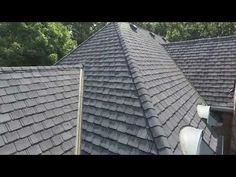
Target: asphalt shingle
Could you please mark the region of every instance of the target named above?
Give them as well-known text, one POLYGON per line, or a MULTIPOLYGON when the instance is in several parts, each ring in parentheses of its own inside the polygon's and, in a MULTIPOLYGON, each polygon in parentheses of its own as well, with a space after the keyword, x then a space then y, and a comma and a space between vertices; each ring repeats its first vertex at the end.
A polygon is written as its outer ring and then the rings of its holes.
POLYGON ((16 152, 17 152, 15 145, 12 143, 11 144, 7 144, 1 147, 0 150, 0 154, 5 155, 10 155, 16 152))
POLYGON ((50 139, 49 139, 45 141, 44 141, 39 144, 42 151, 44 151, 48 150, 53 147, 53 145, 50 139))
POLYGON ((25 149, 29 147, 30 147, 30 143, 28 139, 29 138, 26 138, 18 140, 14 143, 18 152, 19 151, 20 151, 25 149))
MULTIPOLYGON (((126 124, 132 124, 143 127, 154 127, 150 133, 155 137, 159 137, 154 145, 160 145, 161 153, 173 153, 178 140, 178 136, 174 130, 175 128, 180 129, 184 124, 180 120, 186 117, 187 123, 190 125, 193 119, 200 119, 196 116, 196 106, 194 103, 197 96, 195 89, 189 83, 178 67, 162 46, 163 42, 160 37, 153 38, 148 32, 139 28, 135 33, 131 28, 128 23, 111 23, 89 40, 71 53, 62 59, 58 64, 62 64, 85 63, 86 74, 84 108, 85 121, 93 124, 95 123, 105 128, 116 128, 120 132, 127 133, 125 128, 126 124), (126 123, 117 125, 114 122, 110 124, 104 117, 114 120, 113 112, 123 112, 124 114, 117 117, 115 120, 126 123), (134 77, 134 82, 127 82, 126 77, 121 77, 124 70, 129 70, 131 74, 125 75, 131 78, 134 77), (119 53, 119 59, 114 54, 111 59, 109 53, 115 52, 110 48, 116 48, 124 52, 119 53), (105 35, 111 37, 112 42, 108 47, 103 39, 105 35), (114 67, 113 73, 106 73, 106 66, 114 67), (117 64, 121 65, 124 63, 130 67, 117 68, 117 64), (121 72, 114 78, 113 74, 116 70, 121 72), (115 104, 124 104, 125 108, 119 105, 114 106, 114 100, 117 100, 115 104), (132 90, 134 95, 129 95, 126 90, 132 90), (137 118, 133 119, 128 116, 136 114, 137 118), (101 50, 99 46, 95 45, 99 42, 100 45, 104 45, 101 50), (113 60, 117 61, 114 65, 110 65, 113 60), (91 52, 87 52, 90 48, 94 48, 91 52), (114 43, 118 38, 120 42, 114 43), (113 100, 113 94, 117 96, 113 100), (100 93, 105 96, 101 98, 100 93), (103 91, 98 90, 104 87, 103 91), (101 67, 103 67, 103 71, 101 73, 101 67), (177 113, 181 109, 181 114, 177 113), (145 116, 147 120, 141 118, 145 116), (126 96, 124 100, 122 96, 126 96), (91 114, 98 118, 94 118, 91 114), (104 109, 107 111, 101 110, 98 109, 104 109), (107 47, 107 50, 103 50, 107 47), (95 52, 99 52, 99 55, 95 52)), ((145 138, 150 132, 150 130, 144 130, 136 128, 136 133, 128 132, 140 138, 145 138)), ((104 129, 96 129, 85 126, 85 129, 96 134, 100 134, 106 137, 107 131, 99 132, 104 129)), ((199 103, 205 104, 204 100, 200 99, 199 103)), ((120 141, 126 142, 124 138, 120 138, 120 141)), ((97 146, 97 139, 94 139, 94 142, 97 146)), ((96 146, 96 152, 101 151, 96 146)), ((152 146, 151 151, 155 153, 152 146)), ((113 146, 109 147, 114 151, 113 146)))
MULTIPOLYGON (((144 116, 135 86, 132 80, 132 76, 127 65, 125 54, 123 47, 120 42, 120 37, 117 31, 117 26, 111 23, 89 40, 78 48, 72 53, 59 62, 58 64, 69 65, 86 63, 85 65, 85 81, 84 104, 84 130, 91 132, 96 138, 85 137, 86 140, 90 141, 90 146, 83 146, 83 150, 89 153, 109 153, 117 151, 124 152, 118 149, 118 145, 114 146, 110 146, 110 151, 104 151, 103 144, 103 140, 108 138, 109 136, 117 141, 116 136, 119 132, 123 132, 125 137, 129 135, 137 136, 137 130, 143 127, 146 127, 144 116), (130 129, 126 131, 127 124, 133 124, 136 129, 130 129), (97 125, 92 127, 90 126, 87 127, 87 123, 97 125), (93 148, 88 150, 91 145, 93 148), (118 112, 120 115, 116 116, 118 112), (119 122, 125 122, 122 124, 119 122), (93 150, 97 152, 92 152, 93 150)), ((127 139, 123 141, 122 137, 119 141, 125 142, 126 149, 131 149, 127 143, 127 139)), ((69 97, 69 95, 64 95, 65 97, 69 97)))
POLYGON ((11 116, 10 118, 9 114, 1 114, 0 117, 0 123, 3 123, 11 120, 11 116))
MULTIPOLYGON (((78 65, 69 67, 59 66, 33 67, 23 67, 1 68, 0 73, 0 122, 0 154, 41 154, 46 151, 52 154, 57 152, 55 151, 63 148, 59 146, 51 151, 49 149, 61 144, 60 139, 53 138, 55 136, 60 137, 64 130, 63 127, 68 131, 70 132, 70 136, 68 136, 68 140, 75 136, 75 131, 70 131, 74 127, 67 122, 77 118, 77 107, 69 107, 70 114, 65 121, 61 116, 65 114, 64 110, 69 108, 61 102, 56 101, 56 99, 65 99, 61 96, 73 90, 77 91, 69 94, 71 95, 67 100, 67 104, 69 105, 78 101, 78 94, 76 85, 79 86, 79 70, 82 66, 78 65), (66 90, 62 87, 58 88, 56 82, 60 81, 62 84, 65 78, 68 87, 66 90), (14 78, 14 83, 7 82, 9 77, 14 78), (48 80, 51 76, 55 77, 53 81, 48 80), (50 139, 54 139, 54 146, 50 139), (51 111, 53 110, 57 111, 56 113, 51 111), (62 127, 61 130, 57 127, 62 127), (54 135, 55 132, 58 135, 54 135), (58 96, 53 96, 57 94, 58 96)), ((64 150, 61 154, 65 154, 64 150)))
POLYGON ((236 42, 236 36, 226 36, 228 37, 223 37, 193 40, 177 42, 171 42, 163 45, 170 55, 175 60, 177 64, 199 93, 206 101, 210 105, 226 107, 233 107, 232 97, 233 96, 229 94, 229 90, 232 89, 234 81, 236 78, 236 59, 235 61, 236 54, 235 50, 236 42))
MULTIPOLYGON (((196 127, 205 127, 196 113, 196 99, 200 103, 205 104, 204 100, 200 97, 162 45, 164 42, 161 37, 157 35, 151 36, 149 32, 138 28, 135 33, 128 23, 110 23, 58 62, 58 66, 40 67, 6 68, 0 70, 0 89, 4 89, 0 95, 0 112, 3 117, 0 121, 7 125, 9 133, 17 131, 16 139, 12 139, 13 145, 9 142, 0 148, 1 153, 20 153, 24 150, 30 154, 73 154, 75 145, 75 127, 78 105, 79 72, 80 64, 84 64, 85 75, 84 90, 82 142, 82 153, 87 154, 173 154, 178 153, 177 148, 179 142, 178 135, 181 128, 186 125, 192 125, 196 127), (9 83, 3 78, 15 78, 20 85, 9 83), (23 110, 24 117, 14 115, 16 110, 23 110), (14 94, 14 98, 10 96, 7 104, 2 103, 7 100, 1 97, 14 94), (19 72, 21 77, 17 77, 13 71, 19 72)), ((208 145, 214 152, 217 144, 217 138, 210 137, 208 145)))
POLYGON ((5 143, 2 137, 0 137, 0 147, 4 145, 5 143))
POLYGON ((28 147, 28 151, 29 155, 38 155, 42 153, 42 152, 39 145, 33 145, 35 146, 31 146, 29 149, 28 147))

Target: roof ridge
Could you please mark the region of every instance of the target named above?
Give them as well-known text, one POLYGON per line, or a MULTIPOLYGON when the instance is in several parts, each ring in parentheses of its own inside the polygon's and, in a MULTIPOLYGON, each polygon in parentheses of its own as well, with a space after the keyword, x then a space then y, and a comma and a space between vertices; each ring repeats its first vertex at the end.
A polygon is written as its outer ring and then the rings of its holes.
POLYGON ((51 70, 67 70, 72 68, 77 69, 83 68, 82 67, 81 63, 76 65, 60 65, 44 66, 30 66, 14 67, 0 67, 0 73, 18 72, 33 71, 51 70))
MULTIPOLYGON (((139 26, 137 28, 142 31, 143 31, 147 32, 151 34, 151 33, 155 35, 153 36, 160 38, 158 39, 163 41, 158 43, 165 44, 170 42, 167 42, 167 41, 164 36, 162 36, 152 31, 150 31, 139 26)), ((128 24, 132 24, 134 23, 130 23, 128 24)))
POLYGON ((144 83, 142 81, 142 76, 138 66, 132 59, 129 55, 128 52, 128 48, 127 48, 124 40, 122 37, 120 29, 119 24, 115 24, 117 25, 116 27, 117 31, 125 56, 127 63, 128 68, 130 71, 133 81, 134 85, 139 96, 139 98, 145 117, 146 122, 149 128, 157 150, 157 152, 160 152, 160 150, 163 150, 165 154, 172 154, 169 143, 166 137, 165 133, 157 116, 157 113, 152 102, 149 94, 146 88, 144 83), (150 124, 150 119, 154 119, 156 127, 151 127, 150 124), (154 140, 158 138, 158 143, 154 140), (159 144, 163 145, 161 146, 163 147, 159 147, 159 144), (142 98, 141 100, 140 98, 141 96, 142 98))
MULTIPOLYGON (((95 36, 101 31, 109 25, 113 24, 126 23, 131 24, 133 23, 125 22, 109 22, 100 29, 94 33, 81 43, 73 49, 67 54, 64 56, 59 60, 55 63, 53 64, 56 65, 63 60, 68 56, 74 52, 84 44, 90 40, 95 36)), ((165 44, 166 43, 165 40, 162 39, 165 38, 157 34, 146 29, 143 29, 143 28, 139 26, 138 29, 141 30, 145 31, 146 32, 155 34, 155 37, 156 35, 159 39, 160 40, 164 41, 162 42, 161 43, 161 44, 165 44)))
POLYGON ((227 35, 229 36, 225 36, 211 37, 205 38, 193 39, 189 40, 179 41, 164 43, 163 45, 170 45, 174 44, 189 43, 200 42, 210 40, 212 41, 217 40, 224 39, 222 40, 227 39, 236 38, 236 35, 227 35))

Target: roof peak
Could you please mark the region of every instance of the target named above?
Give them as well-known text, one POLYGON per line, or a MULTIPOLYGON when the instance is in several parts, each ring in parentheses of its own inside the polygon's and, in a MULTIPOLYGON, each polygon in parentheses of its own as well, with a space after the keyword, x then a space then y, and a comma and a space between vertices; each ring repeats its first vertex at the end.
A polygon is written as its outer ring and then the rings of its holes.
MULTIPOLYGON (((67 55, 64 56, 53 65, 57 65, 60 62, 65 58, 82 46, 91 39, 98 34, 103 30, 110 25, 117 25, 119 27, 120 25, 118 24, 125 24, 134 25, 133 23, 129 22, 107 22, 103 27, 94 33, 81 43, 76 47, 70 51, 67 55)), ((154 38, 157 37, 156 39, 158 40, 160 44, 164 44, 166 43, 166 39, 163 39, 165 38, 155 33, 142 28, 136 25, 135 25, 138 31, 139 30, 144 31, 148 33, 150 33, 148 34, 154 38)))

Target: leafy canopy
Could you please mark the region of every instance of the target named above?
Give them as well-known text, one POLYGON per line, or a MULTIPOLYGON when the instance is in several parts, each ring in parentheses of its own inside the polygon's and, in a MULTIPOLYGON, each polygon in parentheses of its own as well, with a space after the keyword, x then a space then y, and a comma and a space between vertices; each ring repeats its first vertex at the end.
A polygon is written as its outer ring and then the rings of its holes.
MULTIPOLYGON (((26 23, 22 22, 23 23, 0 23, 0 66, 12 66, 35 65, 51 65, 68 53, 73 49, 106 24, 105 22, 65 22, 61 23, 57 22, 49 22, 45 23, 39 22, 30 22, 26 23)), ((236 34, 236 22, 133 22, 138 26, 151 31, 164 37, 169 41, 178 41, 202 38, 232 35, 236 34)))
POLYGON ((142 23, 138 23, 137 25, 139 25, 144 28, 149 30, 164 37, 169 41, 178 41, 195 39, 212 37, 216 37, 232 35, 236 34, 236 23, 234 22, 146 22, 142 23))
POLYGON ((77 41, 77 44, 79 44, 81 43, 94 33, 104 26, 107 23, 103 22, 66 22, 64 23, 72 32, 72 38, 77 41))
POLYGON ((35 65, 50 65, 66 54, 72 49, 76 46, 76 41, 72 39, 72 32, 68 30, 68 28, 61 23, 34 23, 30 22, 26 23, 22 22, 23 23, 0 23, 0 65, 2 66, 35 65))

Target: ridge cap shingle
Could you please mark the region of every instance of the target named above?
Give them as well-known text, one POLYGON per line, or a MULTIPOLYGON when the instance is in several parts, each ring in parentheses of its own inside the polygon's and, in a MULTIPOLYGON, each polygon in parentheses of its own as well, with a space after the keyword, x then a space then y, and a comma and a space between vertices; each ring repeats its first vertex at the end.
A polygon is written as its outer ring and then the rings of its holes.
POLYGON ((124 51, 127 64, 131 74, 134 84, 134 85, 139 96, 139 99, 145 115, 145 120, 151 132, 157 151, 165 149, 166 150, 164 150, 166 154, 172 154, 170 147, 171 147, 168 142, 167 138, 163 129, 160 125, 161 125, 160 121, 158 120, 157 113, 155 110, 154 105, 153 105, 149 94, 145 86, 145 84, 143 84, 141 71, 138 68, 136 64, 129 55, 128 48, 127 48, 124 40, 120 31, 121 29, 117 23, 116 27, 118 35, 120 39, 121 45, 124 51), (149 122, 150 118, 157 118, 155 119, 157 126, 151 128, 149 122), (151 103, 146 105, 148 106, 145 109, 143 104, 147 102, 151 103), (141 85, 141 89, 137 89, 137 84, 141 85), (163 146, 165 147, 159 148, 159 143, 163 146), (140 100, 141 96, 143 96, 144 100, 140 100), (156 137, 152 134, 156 134, 160 136, 156 137), (148 111, 150 115, 147 118, 147 113, 148 111), (155 139, 158 139, 158 142, 155 141, 155 139), (135 79, 134 77, 135 74, 135 79), (152 132, 154 131, 155 133, 152 132))
MULTIPOLYGON (((161 42, 159 41, 160 44, 167 44, 170 42, 166 40, 165 37, 160 35, 156 33, 143 28, 139 26, 137 26, 138 30, 140 30, 146 33, 149 33, 150 35, 154 35, 154 37, 160 38, 158 39, 162 41, 161 42)), ((128 23, 131 24, 133 23, 128 23)), ((122 23, 121 21, 120 23, 122 23)), ((123 23, 125 23, 124 21, 123 23)))

